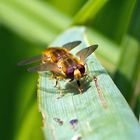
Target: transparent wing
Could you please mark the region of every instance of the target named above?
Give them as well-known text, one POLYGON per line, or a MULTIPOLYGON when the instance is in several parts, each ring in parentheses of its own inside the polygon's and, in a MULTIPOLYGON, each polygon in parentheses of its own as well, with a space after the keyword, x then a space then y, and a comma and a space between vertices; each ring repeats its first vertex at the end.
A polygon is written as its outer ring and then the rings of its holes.
POLYGON ((42 55, 37 55, 39 56, 36 56, 32 58, 26 59, 19 62, 18 65, 19 66, 30 64, 35 62, 43 60, 42 59, 42 55))
POLYGON ((70 42, 63 45, 62 47, 65 48, 70 51, 71 50, 77 46, 82 42, 80 41, 72 41, 74 42, 70 42))
POLYGON ((98 45, 92 45, 88 47, 83 49, 76 53, 77 56, 79 56, 81 61, 84 62, 86 58, 94 52, 98 47, 98 45))
POLYGON ((34 72, 45 71, 49 71, 58 72, 58 69, 57 64, 49 62, 46 62, 46 63, 38 65, 39 66, 36 66, 29 68, 28 69, 29 72, 34 72))

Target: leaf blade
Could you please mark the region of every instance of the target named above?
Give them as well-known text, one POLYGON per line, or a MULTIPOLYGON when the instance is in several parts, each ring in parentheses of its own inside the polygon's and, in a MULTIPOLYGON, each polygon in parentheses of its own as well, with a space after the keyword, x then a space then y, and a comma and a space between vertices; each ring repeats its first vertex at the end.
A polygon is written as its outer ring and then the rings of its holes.
MULTIPOLYGON (((92 139, 98 140, 103 139, 107 140, 116 139, 124 140, 125 139, 129 140, 138 138, 140 134, 140 129, 139 125, 130 108, 123 97, 120 92, 115 85, 104 69, 100 64, 96 58, 93 55, 88 57, 87 63, 92 74, 97 76, 98 83, 99 87, 102 93, 102 96, 107 104, 107 108, 104 107, 101 100, 97 89, 94 81, 87 82, 88 83, 85 87, 85 91, 82 95, 76 94, 78 95, 73 95, 76 91, 76 86, 69 84, 66 88, 66 83, 62 80, 61 84, 65 94, 62 98, 56 99, 59 95, 59 91, 53 87, 54 85, 54 81, 49 79, 49 78, 45 73, 40 75, 38 89, 38 93, 39 103, 40 109, 45 119, 44 120, 45 125, 44 129, 44 133, 47 140, 52 138, 56 139, 70 139, 76 135, 80 135, 84 138, 88 139, 88 140, 92 139), (77 118, 79 122, 77 131, 73 131, 72 127, 69 123, 69 120, 77 118), (54 121, 53 117, 54 118, 58 118, 65 123, 60 127, 58 123, 54 121), (65 131, 65 134, 60 132, 65 131), (110 137, 107 136, 110 135, 110 137)), ((84 33, 84 27, 77 27, 70 29, 58 37, 52 44, 62 45, 63 43, 79 39, 83 41, 81 46, 75 48, 74 52, 79 51, 80 47, 83 48, 87 46, 84 33)), ((84 80, 82 86, 87 83, 84 80)))

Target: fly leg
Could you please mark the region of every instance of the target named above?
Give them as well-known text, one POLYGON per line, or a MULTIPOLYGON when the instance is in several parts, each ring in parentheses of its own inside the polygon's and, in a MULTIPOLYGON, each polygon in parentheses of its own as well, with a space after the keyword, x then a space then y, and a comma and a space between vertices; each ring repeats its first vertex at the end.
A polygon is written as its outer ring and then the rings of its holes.
POLYGON ((71 79, 67 82, 71 82, 75 79, 71 79))
POLYGON ((80 81, 78 79, 77 81, 78 89, 80 93, 81 95, 83 91, 83 89, 81 87, 80 81))
POLYGON ((59 79, 56 77, 55 78, 56 82, 54 86, 54 87, 58 87, 59 93, 60 91, 60 96, 56 98, 58 99, 63 96, 62 91, 62 90, 59 79))
POLYGON ((75 79, 70 79, 70 80, 66 82, 66 84, 71 82, 75 79))
POLYGON ((53 87, 57 87, 58 83, 58 79, 56 78, 55 77, 56 81, 55 86, 53 87))
POLYGON ((60 93, 60 96, 56 98, 58 99, 62 97, 63 96, 64 96, 62 92, 62 90, 59 79, 57 79, 56 82, 56 87, 58 84, 58 89, 60 93))

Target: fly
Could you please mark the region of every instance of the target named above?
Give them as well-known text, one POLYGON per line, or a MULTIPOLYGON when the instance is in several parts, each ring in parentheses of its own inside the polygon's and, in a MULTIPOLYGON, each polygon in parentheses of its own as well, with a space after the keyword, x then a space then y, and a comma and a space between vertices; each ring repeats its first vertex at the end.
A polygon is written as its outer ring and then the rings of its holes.
POLYGON ((31 72, 38 72, 51 71, 53 75, 53 76, 56 80, 56 85, 57 85, 59 80, 68 79, 70 79, 70 81, 76 80, 79 91, 82 93, 82 89, 80 81, 80 79, 86 76, 86 70, 85 65, 86 65, 85 61, 88 56, 90 55, 97 49, 98 45, 92 45, 88 47, 83 49, 76 53, 76 56, 71 53, 70 51, 81 43, 81 41, 74 41, 65 44, 61 46, 63 47, 50 47, 46 49, 45 50, 42 54, 43 55, 36 56, 32 58, 24 60, 18 63, 18 65, 25 65, 34 63, 40 61, 41 64, 34 67, 28 68, 28 71, 31 72))

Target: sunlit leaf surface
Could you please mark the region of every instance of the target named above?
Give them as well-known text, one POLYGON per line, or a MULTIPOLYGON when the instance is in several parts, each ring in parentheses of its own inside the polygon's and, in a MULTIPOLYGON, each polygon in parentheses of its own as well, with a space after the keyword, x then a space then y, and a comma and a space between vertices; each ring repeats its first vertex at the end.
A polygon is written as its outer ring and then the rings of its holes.
MULTIPOLYGON (((77 137, 80 137, 84 139, 91 140, 95 139, 96 140, 129 140, 133 139, 137 140, 138 137, 140 137, 140 128, 138 122, 135 117, 130 108, 121 94, 111 79, 96 58, 92 55, 93 56, 88 57, 87 62, 89 69, 89 73, 90 77, 96 76, 97 80, 96 82, 94 78, 88 78, 82 81, 82 85, 84 89, 84 93, 81 95, 78 91, 75 83, 67 84, 65 80, 61 82, 62 89, 64 96, 60 98, 59 91, 58 89, 54 87, 55 83, 55 80, 51 79, 49 73, 40 73, 38 88, 38 94, 40 109, 43 117, 44 127, 44 131, 46 139, 59 139, 63 140, 70 139, 77 137)), ((88 46, 88 45, 84 31, 85 31, 85 27, 75 27, 65 32, 56 39, 51 45, 61 45, 67 42, 78 40, 82 40, 82 45, 74 49, 73 53, 77 52, 80 49, 88 46)))

